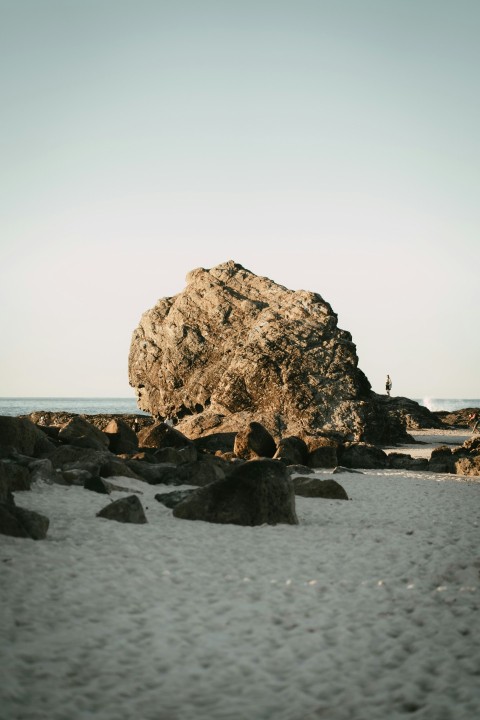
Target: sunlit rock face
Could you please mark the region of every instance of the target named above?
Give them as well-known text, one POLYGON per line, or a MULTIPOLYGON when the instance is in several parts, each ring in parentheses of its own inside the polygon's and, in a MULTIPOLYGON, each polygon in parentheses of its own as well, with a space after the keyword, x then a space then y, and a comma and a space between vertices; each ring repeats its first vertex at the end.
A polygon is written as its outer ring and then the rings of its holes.
POLYGON ((176 296, 161 299, 154 307, 143 314, 132 339, 129 360, 129 379, 137 394, 139 408, 163 419, 172 418, 187 436, 194 437, 220 432, 236 432, 252 421, 261 423, 277 438, 288 435, 304 437, 320 433, 337 434, 352 440, 375 440, 385 423, 379 417, 368 380, 359 368, 355 345, 349 332, 338 328, 336 315, 329 304, 316 292, 289 290, 267 278, 258 276, 231 260, 209 269, 198 268, 187 275, 187 287, 176 296))

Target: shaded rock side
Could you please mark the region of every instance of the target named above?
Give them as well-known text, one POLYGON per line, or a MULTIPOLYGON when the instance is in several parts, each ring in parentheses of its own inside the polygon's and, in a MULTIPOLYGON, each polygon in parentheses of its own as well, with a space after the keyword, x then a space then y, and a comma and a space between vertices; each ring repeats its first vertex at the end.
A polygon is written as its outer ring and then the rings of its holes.
POLYGON ((262 423, 275 438, 294 434, 301 437, 320 431, 340 433, 344 438, 374 440, 368 433, 368 418, 371 413, 371 385, 359 367, 355 345, 349 332, 338 328, 337 316, 320 295, 314 292, 289 290, 267 278, 257 276, 232 260, 208 270, 199 268, 189 273, 185 290, 176 296, 164 298, 144 314, 133 334, 129 357, 129 382, 136 390, 139 408, 159 418, 170 418, 179 423, 176 427, 192 439, 213 433, 235 432, 252 421, 262 423))
POLYGON ((124 523, 143 524, 148 522, 142 505, 136 494, 117 500, 106 506, 96 514, 99 517, 124 523))
POLYGON ((38 429, 35 424, 26 418, 4 416, 0 416, 0 447, 10 448, 28 456, 36 456, 40 453, 45 452, 54 448, 45 433, 38 429))
POLYGON ((174 517, 191 520, 202 520, 207 522, 253 526, 265 524, 298 524, 295 506, 294 486, 284 465, 274 460, 264 459, 249 461, 235 468, 228 478, 210 484, 192 493, 173 508, 174 517))
POLYGON ((332 479, 328 479, 322 480, 315 477, 310 477, 298 476, 293 479, 295 494, 303 497, 348 500, 348 495, 342 485, 332 479))

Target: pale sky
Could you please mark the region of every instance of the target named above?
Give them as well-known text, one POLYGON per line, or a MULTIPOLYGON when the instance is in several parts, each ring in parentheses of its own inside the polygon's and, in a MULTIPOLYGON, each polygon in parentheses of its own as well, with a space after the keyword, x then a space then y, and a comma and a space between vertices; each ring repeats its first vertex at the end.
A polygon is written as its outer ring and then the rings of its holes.
POLYGON ((393 377, 393 394, 411 397, 480 398, 479 276, 480 184, 480 2, 470 0, 0 0, 0 250, 0 329, 1 333, 0 396, 133 396, 127 370, 130 339, 142 313, 162 298, 183 291, 187 272, 231 259, 289 288, 318 291, 339 315, 339 326, 352 332, 361 367, 377 392, 383 392, 386 373, 393 377))

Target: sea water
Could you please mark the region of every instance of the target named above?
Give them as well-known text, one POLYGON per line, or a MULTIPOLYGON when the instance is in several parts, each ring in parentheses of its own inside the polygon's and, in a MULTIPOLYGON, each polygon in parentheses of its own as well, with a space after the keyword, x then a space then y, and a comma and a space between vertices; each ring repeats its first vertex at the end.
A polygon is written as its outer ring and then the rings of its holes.
POLYGON ((480 408, 480 399, 451 399, 429 398, 424 398, 416 401, 420 404, 426 407, 431 411, 443 411, 452 412, 467 408, 480 408))
POLYGON ((60 398, 48 397, 26 398, 5 398, 0 398, 0 415, 7 416, 13 416, 26 415, 36 411, 65 412, 79 414, 136 414, 149 415, 138 409, 136 398, 60 398))
MULTIPOLYGON (((135 414, 150 415, 138 409, 136 398, 58 398, 48 397, 26 398, 5 398, 0 398, 0 415, 12 416, 27 415, 35 411, 66 412, 81 414, 135 414)), ((452 399, 424 398, 415 400, 432 411, 453 411, 465 408, 480 408, 480 399, 452 399)))

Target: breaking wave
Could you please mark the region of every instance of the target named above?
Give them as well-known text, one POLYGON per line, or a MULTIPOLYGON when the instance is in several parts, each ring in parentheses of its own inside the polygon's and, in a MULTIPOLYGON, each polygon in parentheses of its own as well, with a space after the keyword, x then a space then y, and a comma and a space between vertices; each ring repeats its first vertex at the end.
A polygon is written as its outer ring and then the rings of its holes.
POLYGON ((417 401, 431 411, 447 411, 451 412, 463 409, 465 408, 480 407, 480 399, 456 399, 424 398, 417 401))

